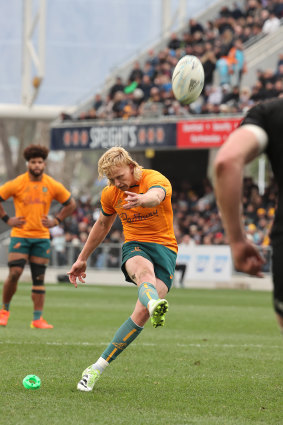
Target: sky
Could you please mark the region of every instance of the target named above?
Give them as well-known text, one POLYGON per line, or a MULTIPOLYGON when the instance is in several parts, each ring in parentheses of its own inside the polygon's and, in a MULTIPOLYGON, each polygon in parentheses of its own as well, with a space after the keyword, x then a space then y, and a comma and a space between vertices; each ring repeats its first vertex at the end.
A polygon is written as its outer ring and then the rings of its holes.
MULTIPOLYGON (((159 40, 161 33, 161 12, 162 0, 46 0, 46 56, 45 77, 35 104, 56 105, 65 105, 69 106, 80 103, 99 91, 107 76, 126 61, 134 58, 137 53, 149 47, 159 40)), ((23 20, 23 5, 25 0, 0 0, 0 53, 1 57, 0 72, 0 103, 21 104, 21 99, 22 42, 23 20)), ((213 0, 188 0, 188 18, 194 16, 201 8, 213 3, 213 0)), ((171 0, 171 9, 173 15, 178 4, 178 0, 171 0)), ((33 0, 33 6, 36 11, 39 0, 33 0)), ((34 43, 36 48, 36 37, 34 43)))

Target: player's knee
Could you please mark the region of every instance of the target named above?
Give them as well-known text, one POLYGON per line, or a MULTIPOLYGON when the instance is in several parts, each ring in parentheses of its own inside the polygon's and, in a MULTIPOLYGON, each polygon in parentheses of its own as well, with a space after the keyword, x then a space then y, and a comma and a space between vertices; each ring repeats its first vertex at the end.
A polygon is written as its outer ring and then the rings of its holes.
POLYGON ((136 274, 138 282, 150 281, 150 282, 154 280, 155 278, 153 271, 149 268, 146 267, 142 268, 136 273, 136 274))
POLYGON ((8 262, 9 272, 9 279, 15 282, 17 282, 22 273, 26 263, 26 260, 24 259, 16 259, 18 260, 13 260, 8 262))
POLYGON ((30 263, 30 266, 32 278, 32 293, 40 294, 44 294, 45 292, 44 282, 46 267, 46 265, 42 264, 34 263, 30 263))

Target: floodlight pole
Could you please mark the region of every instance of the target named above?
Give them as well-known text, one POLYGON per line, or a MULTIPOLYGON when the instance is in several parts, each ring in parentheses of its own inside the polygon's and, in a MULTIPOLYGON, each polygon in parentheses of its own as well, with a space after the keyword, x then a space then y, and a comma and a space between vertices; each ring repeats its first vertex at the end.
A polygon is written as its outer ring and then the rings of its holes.
POLYGON ((171 0, 162 0, 162 35, 163 37, 167 37, 170 35, 171 29, 173 25, 175 20, 177 21, 177 25, 178 29, 181 28, 184 23, 186 19, 187 13, 186 9, 187 7, 187 0, 179 0, 179 2, 178 7, 176 12, 172 17, 171 4, 171 0))
POLYGON ((22 104, 31 107, 35 100, 38 94, 40 86, 45 74, 45 52, 46 30, 46 0, 37 0, 37 4, 35 5, 33 0, 24 0, 23 7, 24 11, 23 16, 23 42, 22 87, 22 104), (37 52, 34 46, 34 39, 37 34, 37 52))

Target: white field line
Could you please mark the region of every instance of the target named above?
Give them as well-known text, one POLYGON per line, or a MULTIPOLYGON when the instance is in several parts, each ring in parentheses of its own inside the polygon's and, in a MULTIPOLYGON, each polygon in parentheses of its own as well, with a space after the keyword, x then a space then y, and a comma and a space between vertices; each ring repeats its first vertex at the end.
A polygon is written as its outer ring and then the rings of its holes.
MULTIPOLYGON (((210 348, 236 348, 259 348, 278 349, 283 347, 276 345, 274 346, 258 344, 205 344, 207 343, 201 344, 183 344, 177 343, 176 346, 179 347, 210 348)), ((90 342, 41 342, 35 341, 36 345, 61 346, 105 346, 109 344, 109 342, 92 343, 90 342)), ((24 344, 29 345, 33 344, 29 341, 16 341, 6 340, 4 341, 0 341, 0 345, 10 344, 13 345, 22 345, 24 344)), ((141 343, 138 345, 145 346, 160 346, 160 344, 150 343, 141 343)))

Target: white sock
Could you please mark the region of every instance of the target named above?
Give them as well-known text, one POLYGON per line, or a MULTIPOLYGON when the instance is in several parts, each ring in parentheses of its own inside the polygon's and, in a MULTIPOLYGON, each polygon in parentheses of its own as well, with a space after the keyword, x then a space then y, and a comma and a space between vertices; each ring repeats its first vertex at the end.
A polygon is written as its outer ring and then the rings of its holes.
POLYGON ((97 361, 97 362, 92 365, 91 368, 96 369, 97 369, 102 373, 109 364, 104 358, 100 357, 97 361))

